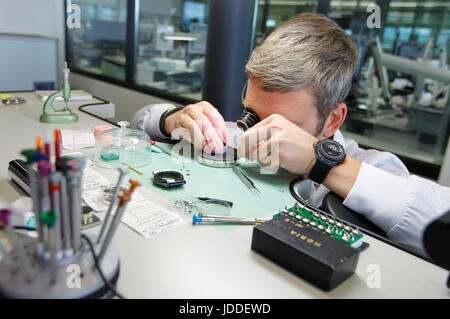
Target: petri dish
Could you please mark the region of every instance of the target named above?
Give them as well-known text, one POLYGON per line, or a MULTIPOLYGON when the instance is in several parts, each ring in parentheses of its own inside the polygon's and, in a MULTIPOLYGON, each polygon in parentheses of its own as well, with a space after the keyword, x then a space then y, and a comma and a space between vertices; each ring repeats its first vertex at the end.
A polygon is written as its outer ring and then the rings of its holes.
POLYGON ((99 133, 95 138, 94 161, 98 166, 106 168, 115 169, 124 166, 124 162, 132 166, 137 168, 145 166, 151 163, 151 140, 147 133, 143 131, 125 128, 130 123, 123 121, 118 123, 122 127, 105 130, 99 133))
POLYGON ((222 216, 229 216, 231 212, 231 206, 228 202, 220 200, 212 199, 211 199, 203 201, 199 201, 199 206, 202 208, 198 215, 199 215, 199 217, 207 215, 222 216))

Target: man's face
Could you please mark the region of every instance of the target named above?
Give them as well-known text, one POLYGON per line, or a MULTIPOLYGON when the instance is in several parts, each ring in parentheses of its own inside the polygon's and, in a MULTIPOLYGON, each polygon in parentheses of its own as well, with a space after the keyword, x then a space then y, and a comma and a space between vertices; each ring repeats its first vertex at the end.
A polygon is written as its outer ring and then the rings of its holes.
POLYGON ((250 108, 257 113, 262 120, 273 114, 278 114, 284 117, 312 135, 316 135, 316 129, 318 125, 318 110, 314 106, 315 99, 311 91, 303 89, 282 93, 278 91, 271 92, 267 92, 260 88, 259 83, 259 79, 255 78, 249 78, 246 95, 243 103, 246 108, 250 108))

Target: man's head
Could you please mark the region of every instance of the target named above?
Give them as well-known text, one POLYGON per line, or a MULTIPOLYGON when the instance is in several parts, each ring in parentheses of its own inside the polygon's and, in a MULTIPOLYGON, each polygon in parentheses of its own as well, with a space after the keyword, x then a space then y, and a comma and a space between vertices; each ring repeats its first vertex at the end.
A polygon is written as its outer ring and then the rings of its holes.
POLYGON ((349 92, 357 60, 357 51, 350 37, 335 23, 323 15, 305 13, 299 14, 277 27, 253 52, 246 66, 246 72, 250 78, 247 89, 244 105, 253 109, 262 119, 274 113, 280 114, 315 136, 330 137, 339 128, 346 116, 346 107, 343 103, 349 92))

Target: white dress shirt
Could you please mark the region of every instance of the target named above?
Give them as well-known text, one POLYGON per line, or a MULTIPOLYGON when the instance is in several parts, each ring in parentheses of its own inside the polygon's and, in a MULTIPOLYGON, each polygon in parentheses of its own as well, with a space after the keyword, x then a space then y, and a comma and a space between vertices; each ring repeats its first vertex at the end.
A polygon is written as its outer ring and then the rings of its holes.
MULTIPOLYGON (((420 254, 425 255, 422 238, 425 229, 428 224, 450 210, 450 188, 442 186, 436 183, 414 175, 410 175, 404 164, 392 153, 369 149, 364 151, 353 139, 345 139, 339 129, 334 135, 334 139, 344 146, 347 155, 361 162, 361 167, 354 185, 342 204, 363 215, 369 220, 381 228, 392 241, 415 251, 420 254)), ((170 140, 161 133, 159 126, 159 120, 163 112, 172 107, 172 104, 156 104, 144 107, 134 115, 131 125, 134 128, 146 131, 152 137, 170 140)), ((309 195, 308 203, 318 208, 329 191, 325 186, 314 184, 309 195)))

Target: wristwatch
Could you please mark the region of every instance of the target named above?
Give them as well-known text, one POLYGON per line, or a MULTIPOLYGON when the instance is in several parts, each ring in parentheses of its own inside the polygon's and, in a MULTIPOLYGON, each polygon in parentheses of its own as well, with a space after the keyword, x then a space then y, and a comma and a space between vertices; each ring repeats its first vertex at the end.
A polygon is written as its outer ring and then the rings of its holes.
POLYGON ((314 165, 309 174, 308 178, 314 182, 321 184, 325 179, 331 169, 335 166, 341 163, 345 160, 346 156, 345 150, 342 145, 335 141, 331 139, 326 139, 318 141, 314 145, 316 156, 316 161, 314 165))
POLYGON ((161 115, 159 125, 160 130, 163 135, 170 138, 171 136, 172 135, 168 133, 165 128, 165 122, 166 118, 175 113, 183 109, 185 107, 183 106, 175 106, 167 110, 161 115))
POLYGON ((158 171, 153 171, 153 179, 155 183, 161 186, 168 188, 170 188, 186 184, 186 180, 185 180, 183 175, 179 172, 171 170, 160 170, 158 171))

